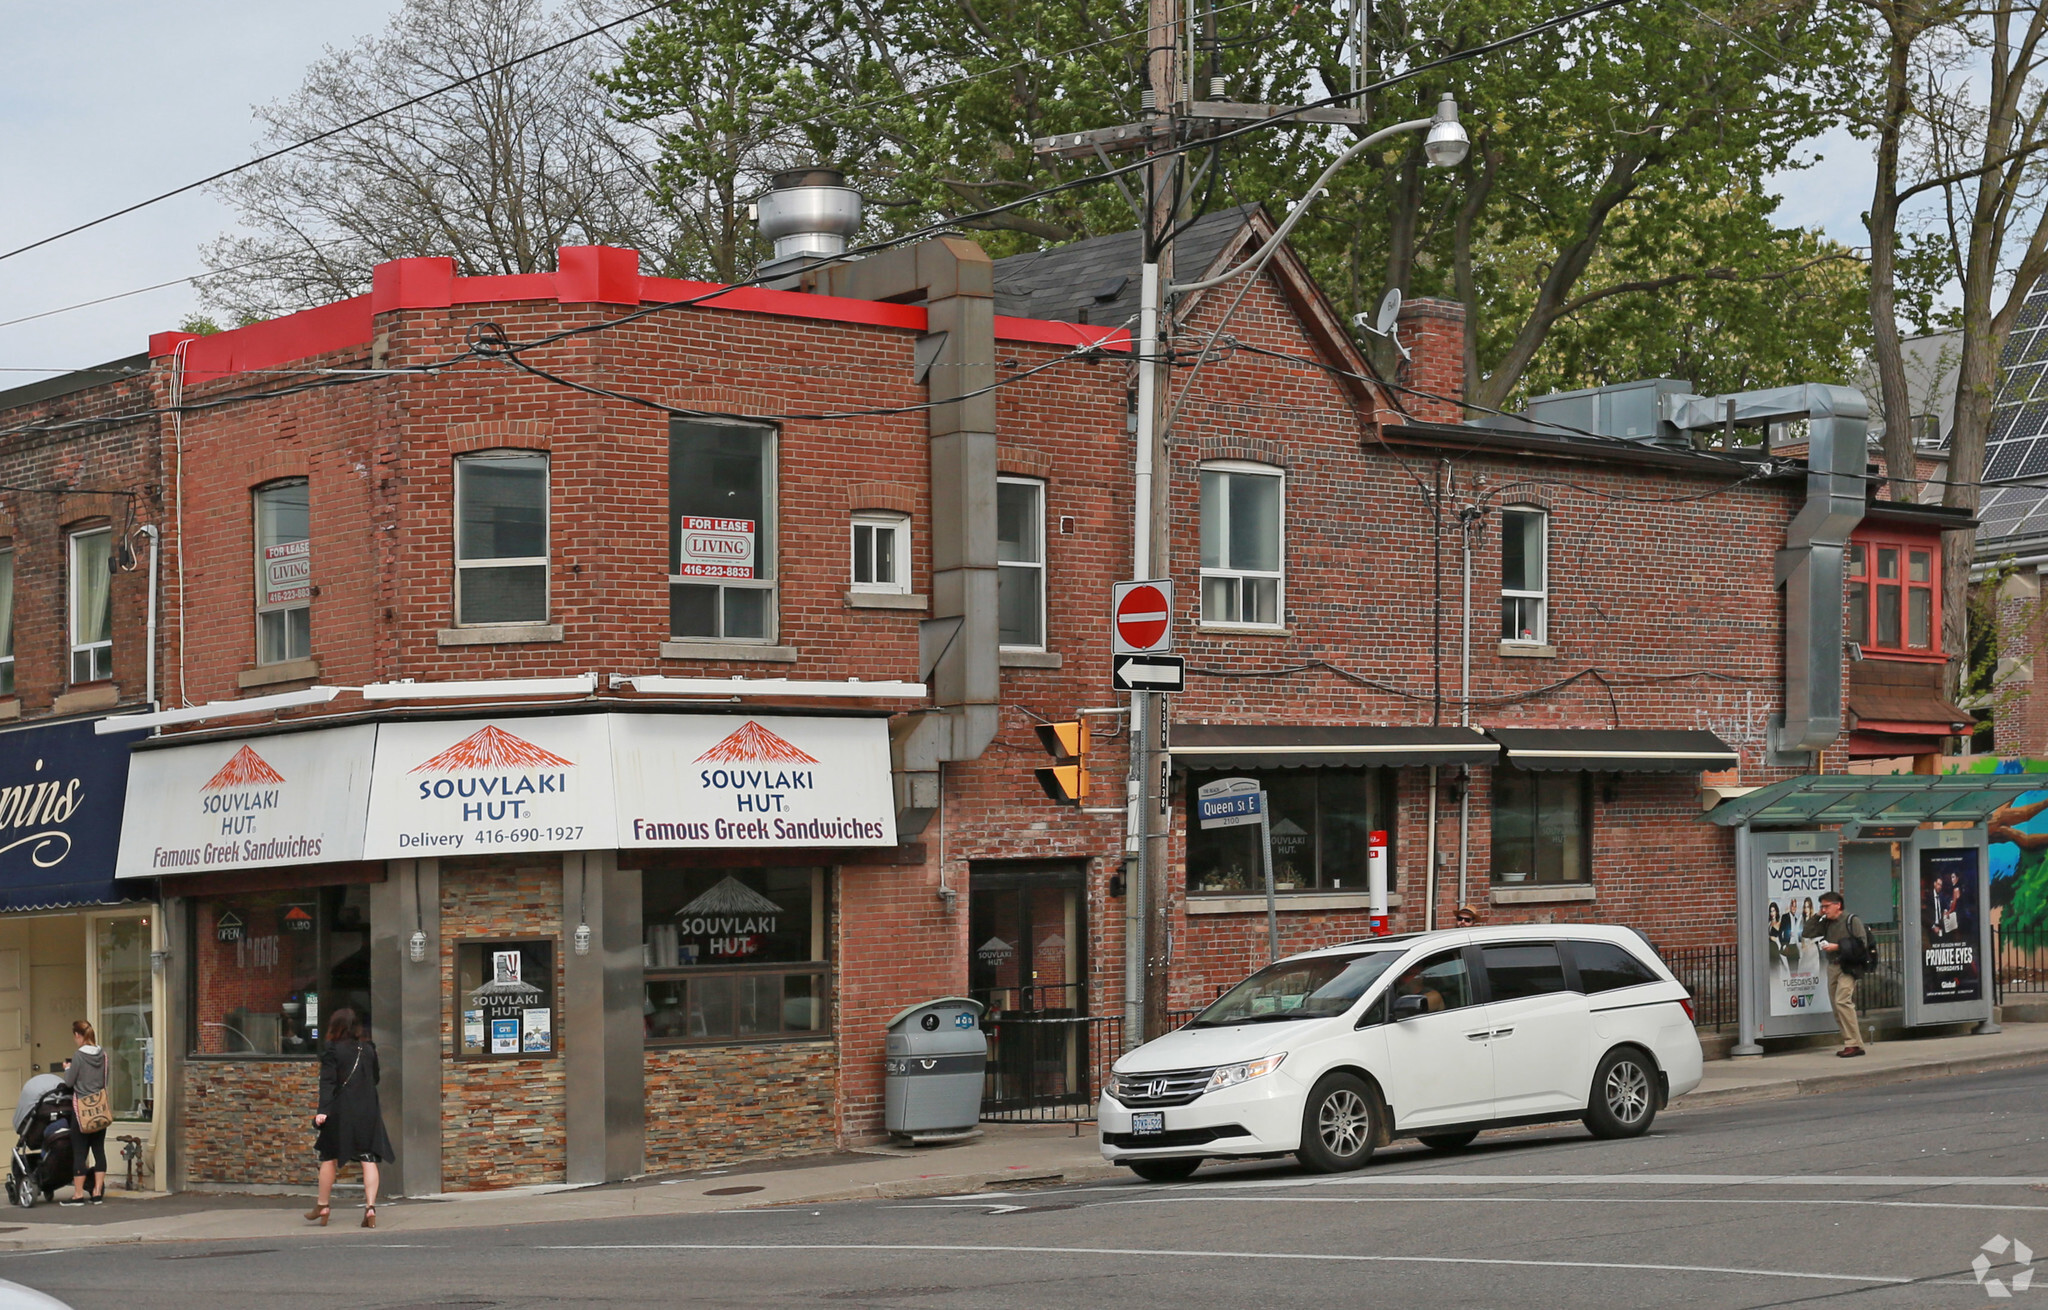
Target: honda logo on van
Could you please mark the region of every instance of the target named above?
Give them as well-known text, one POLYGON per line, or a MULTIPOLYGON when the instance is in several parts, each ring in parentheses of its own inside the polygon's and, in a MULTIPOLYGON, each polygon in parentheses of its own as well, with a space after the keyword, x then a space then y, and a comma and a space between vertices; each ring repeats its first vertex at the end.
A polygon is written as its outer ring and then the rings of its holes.
POLYGON ((1163 1098, 1168 1092, 1168 1080, 1164 1078, 1154 1078, 1148 1086, 1147 1093, 1149 1098, 1156 1099, 1163 1098))

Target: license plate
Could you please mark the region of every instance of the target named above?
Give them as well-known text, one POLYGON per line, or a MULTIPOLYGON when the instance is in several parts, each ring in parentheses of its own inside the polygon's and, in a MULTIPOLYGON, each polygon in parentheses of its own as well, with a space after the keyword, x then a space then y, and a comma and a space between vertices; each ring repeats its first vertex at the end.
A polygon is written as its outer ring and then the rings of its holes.
POLYGON ((1162 1112, 1142 1112, 1132 1114, 1131 1130, 1134 1135, 1149 1135, 1162 1133, 1164 1129, 1162 1112))

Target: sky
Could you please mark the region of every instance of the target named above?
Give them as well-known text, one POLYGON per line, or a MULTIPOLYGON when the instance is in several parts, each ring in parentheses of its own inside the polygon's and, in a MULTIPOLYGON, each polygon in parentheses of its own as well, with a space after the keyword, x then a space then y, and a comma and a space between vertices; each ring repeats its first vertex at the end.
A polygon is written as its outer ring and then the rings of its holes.
MULTIPOLYGON (((343 46, 382 28, 401 0, 358 0, 345 6, 294 0, 210 0, 184 7, 105 0, 91 6, 0 0, 0 238, 4 251, 240 162, 254 155, 257 132, 250 106, 287 96, 325 46, 343 46)), ((58 371, 89 367, 145 350, 149 333, 173 329, 200 304, 190 285, 177 285, 21 323, 11 321, 202 272, 201 245, 235 226, 233 211, 206 191, 172 199, 0 264, 0 389, 58 371)), ((1816 166, 1780 176, 1781 222, 1822 228, 1843 244, 1861 247, 1867 239, 1859 218, 1868 201, 1872 171, 1869 148, 1842 133, 1813 142, 1816 166)))

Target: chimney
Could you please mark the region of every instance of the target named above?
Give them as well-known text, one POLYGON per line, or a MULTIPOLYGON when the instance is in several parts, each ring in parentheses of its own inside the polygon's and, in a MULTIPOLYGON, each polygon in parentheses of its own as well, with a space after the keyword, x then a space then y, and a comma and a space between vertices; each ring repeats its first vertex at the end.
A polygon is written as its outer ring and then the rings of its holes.
POLYGON ((1399 403, 1418 421, 1458 424, 1465 419, 1461 404, 1465 380, 1465 306, 1456 300, 1422 297, 1405 301, 1397 318, 1397 341, 1409 351, 1409 357, 1397 368, 1396 383, 1430 395, 1400 394, 1399 403))

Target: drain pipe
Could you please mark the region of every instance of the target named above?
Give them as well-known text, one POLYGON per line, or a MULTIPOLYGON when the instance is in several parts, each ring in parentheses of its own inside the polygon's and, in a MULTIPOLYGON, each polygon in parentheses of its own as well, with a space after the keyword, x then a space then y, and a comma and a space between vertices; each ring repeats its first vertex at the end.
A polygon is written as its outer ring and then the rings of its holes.
MULTIPOLYGON (((1471 726, 1472 582, 1472 511, 1461 512, 1462 566, 1462 585, 1460 726, 1471 726)), ((1471 781, 1469 765, 1463 765, 1463 782, 1459 797, 1458 906, 1468 904, 1470 795, 1471 781)))

